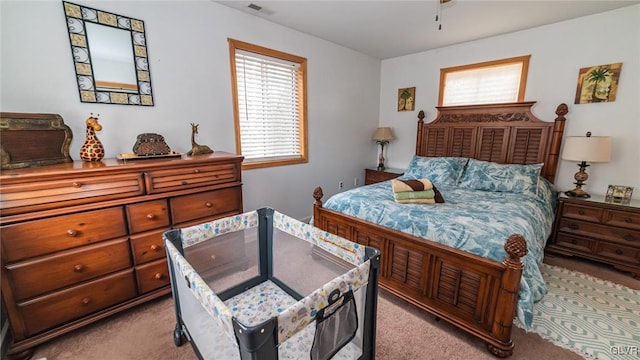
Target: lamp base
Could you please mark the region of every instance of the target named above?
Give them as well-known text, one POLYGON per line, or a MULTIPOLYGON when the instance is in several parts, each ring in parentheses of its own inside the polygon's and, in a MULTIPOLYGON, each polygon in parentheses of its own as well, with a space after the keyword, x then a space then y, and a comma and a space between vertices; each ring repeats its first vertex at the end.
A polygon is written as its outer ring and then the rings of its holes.
POLYGON ((580 188, 575 188, 575 189, 567 191, 564 192, 566 196, 571 197, 585 198, 589 198, 592 196, 580 188))

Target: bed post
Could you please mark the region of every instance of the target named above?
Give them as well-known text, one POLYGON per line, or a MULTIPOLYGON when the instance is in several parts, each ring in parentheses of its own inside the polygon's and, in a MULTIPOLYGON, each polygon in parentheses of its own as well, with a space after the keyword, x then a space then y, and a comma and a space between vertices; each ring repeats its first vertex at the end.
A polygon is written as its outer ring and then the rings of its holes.
POLYGON ((319 186, 314 189, 313 194, 314 200, 315 198, 314 205, 314 209, 313 213, 314 225, 316 227, 321 228, 319 221, 320 217, 320 213, 319 209, 322 208, 322 202, 323 192, 322 188, 319 186))
POLYGON ((510 236, 505 244, 504 248, 508 255, 502 260, 506 268, 502 276, 501 286, 498 296, 498 304, 507 305, 497 308, 491 332, 499 343, 487 343, 488 350, 496 356, 504 358, 511 355, 514 347, 511 337, 511 333, 516 307, 522 273, 524 266, 521 261, 521 257, 525 256, 528 251, 525 239, 520 234, 515 234, 510 236))
POLYGON ((417 128, 416 150, 415 154, 418 155, 422 154, 422 141, 424 120, 425 114, 423 110, 420 110, 418 114, 418 119, 419 117, 417 128))
POLYGON ((555 183, 555 177, 557 170, 558 160, 562 141, 565 123, 566 119, 564 115, 568 114, 568 107, 565 103, 561 103, 557 108, 555 112, 557 116, 554 123, 553 134, 552 134, 550 151, 546 160, 546 174, 543 174, 550 182, 555 183))

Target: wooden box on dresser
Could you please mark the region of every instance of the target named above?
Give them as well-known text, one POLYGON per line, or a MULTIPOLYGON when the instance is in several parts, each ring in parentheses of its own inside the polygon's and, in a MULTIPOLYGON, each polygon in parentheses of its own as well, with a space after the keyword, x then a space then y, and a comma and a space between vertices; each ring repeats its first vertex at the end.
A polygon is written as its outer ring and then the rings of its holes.
MULTIPOLYGON (((192 157, 134 160, 107 159, 92 163, 79 161, 46 166, 2 171, 0 177, 0 251, 2 301, 8 315, 13 340, 8 352, 10 358, 29 358, 38 344, 144 302, 171 293, 162 233, 168 229, 193 225, 242 212, 241 156, 220 152, 192 157)), ((244 257, 242 244, 229 244, 224 251, 235 251, 238 259, 244 257)), ((230 264, 220 264, 222 269, 230 264)))
POLYGON ((571 198, 560 194, 557 214, 552 235, 545 252, 573 256, 577 256, 598 261, 612 265, 620 270, 629 272, 636 278, 640 277, 640 201, 634 199, 628 204, 606 202, 604 197, 595 195, 588 199, 580 198, 571 198))

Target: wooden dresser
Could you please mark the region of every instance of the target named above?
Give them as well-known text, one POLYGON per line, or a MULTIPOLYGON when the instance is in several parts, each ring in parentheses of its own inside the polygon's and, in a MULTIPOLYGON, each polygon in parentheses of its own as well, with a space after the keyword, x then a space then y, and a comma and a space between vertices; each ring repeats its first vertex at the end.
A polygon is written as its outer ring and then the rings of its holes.
POLYGON ((582 257, 610 264, 621 270, 629 272, 636 277, 640 277, 640 201, 632 200, 630 204, 623 205, 604 201, 604 197, 595 195, 588 199, 572 198, 561 195, 559 199, 558 210, 551 239, 546 247, 546 252, 550 253, 582 257))
POLYGON ((11 358, 29 358, 35 346, 63 334, 150 300, 171 293, 162 233, 168 229, 193 225, 242 212, 241 156, 220 152, 211 154, 192 157, 127 161, 108 159, 95 163, 77 162, 2 171, 0 177, 0 210, 1 272, 2 300, 8 316, 13 340, 8 352, 11 358))

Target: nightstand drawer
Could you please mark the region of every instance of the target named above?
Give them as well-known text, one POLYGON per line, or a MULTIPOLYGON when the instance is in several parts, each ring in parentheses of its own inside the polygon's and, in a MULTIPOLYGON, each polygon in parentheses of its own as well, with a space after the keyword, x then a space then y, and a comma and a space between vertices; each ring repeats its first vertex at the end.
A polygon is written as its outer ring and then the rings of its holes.
POLYGON ((640 249, 604 242, 599 242, 596 251, 598 255, 617 260, 629 263, 636 264, 640 264, 640 249))
POLYGON ((591 207, 572 204, 565 204, 563 207, 562 215, 567 218, 569 218, 587 221, 595 222, 599 223, 602 217, 603 209, 591 207))
POLYGON ((21 223, 0 228, 0 237, 2 241, 2 255, 6 262, 10 262, 86 245, 113 238, 125 236, 127 232, 122 206, 105 209, 49 218, 21 223))
POLYGON ((636 246, 640 245, 640 232, 627 229, 613 227, 605 225, 595 224, 576 220, 566 219, 563 218, 559 224, 558 230, 560 231, 577 235, 583 235, 616 242, 628 245, 636 244, 636 246))
POLYGON ((380 171, 372 169, 365 169, 365 185, 372 184, 396 178, 402 175, 402 170, 384 170, 380 171))
POLYGON ((596 242, 587 238, 570 235, 569 234, 559 233, 556 239, 556 244, 565 248, 569 248, 578 251, 586 253, 591 253, 594 251, 596 242))
POLYGON ((51 256, 18 264, 7 266, 13 283, 16 300, 22 300, 64 287, 95 278, 102 275, 124 269, 131 266, 128 239, 110 241, 67 251, 51 256))
POLYGON ((635 230, 640 230, 640 213, 634 213, 612 210, 608 209, 604 211, 603 223, 615 226, 623 227, 635 230))

